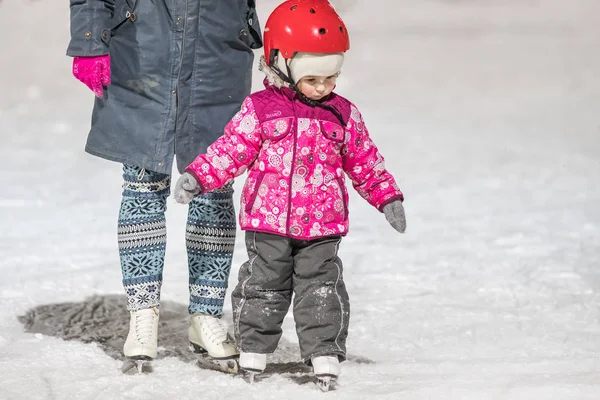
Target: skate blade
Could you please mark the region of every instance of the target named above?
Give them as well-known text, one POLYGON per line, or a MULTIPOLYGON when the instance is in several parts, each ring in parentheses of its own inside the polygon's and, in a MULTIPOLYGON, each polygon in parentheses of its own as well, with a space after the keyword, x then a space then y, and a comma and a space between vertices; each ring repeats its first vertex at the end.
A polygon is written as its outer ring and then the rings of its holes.
POLYGON ((153 370, 151 363, 153 359, 149 357, 145 356, 138 356, 125 359, 121 368, 121 372, 124 374, 133 375, 145 373, 151 373, 153 370))
POLYGON ((252 385, 253 384, 260 381, 260 380, 265 377, 260 375, 264 372, 264 371, 253 369, 248 369, 240 368, 240 374, 243 380, 252 385))
POLYGON ((189 349, 197 355, 197 365, 202 368, 235 375, 239 373, 239 366, 238 362, 239 356, 237 355, 225 358, 212 358, 205 349, 195 344, 190 342, 189 349))
POLYGON ((237 359, 232 358, 224 359, 218 359, 212 358, 207 354, 205 355, 200 355, 197 361, 197 365, 202 368, 216 371, 234 375, 238 373, 239 369, 239 365, 237 359))
POLYGON ((324 392, 328 392, 329 391, 334 390, 337 388, 336 383, 337 377, 328 375, 319 375, 321 376, 317 376, 317 381, 316 383, 320 390, 324 392))

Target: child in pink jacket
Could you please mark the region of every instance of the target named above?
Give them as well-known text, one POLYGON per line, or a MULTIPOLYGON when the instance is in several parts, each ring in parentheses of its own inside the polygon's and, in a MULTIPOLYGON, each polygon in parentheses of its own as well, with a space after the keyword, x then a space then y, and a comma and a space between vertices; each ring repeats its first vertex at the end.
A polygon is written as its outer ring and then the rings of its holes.
POLYGON ((337 254, 341 238, 348 233, 348 196, 344 174, 348 175, 359 194, 384 214, 395 230, 404 232, 406 226, 403 205, 403 196, 391 174, 385 169, 384 160, 369 135, 361 115, 355 105, 333 92, 349 42, 345 25, 327 1, 320 0, 286 1, 273 11, 267 22, 264 36, 265 56, 261 60, 261 70, 267 74, 265 90, 250 95, 224 130, 224 135, 215 142, 188 167, 176 184, 175 197, 178 202, 186 203, 199 193, 206 193, 223 186, 245 172, 249 173, 241 195, 239 222, 246 235, 246 242, 249 259, 240 269, 238 285, 232 293, 235 337, 240 351, 240 369, 256 373, 266 369, 266 355, 275 351, 282 333, 281 326, 295 293, 293 310, 302 358, 311 365, 323 388, 327 389, 340 372, 339 362, 345 360, 349 315, 349 300, 342 277, 342 263, 337 254))

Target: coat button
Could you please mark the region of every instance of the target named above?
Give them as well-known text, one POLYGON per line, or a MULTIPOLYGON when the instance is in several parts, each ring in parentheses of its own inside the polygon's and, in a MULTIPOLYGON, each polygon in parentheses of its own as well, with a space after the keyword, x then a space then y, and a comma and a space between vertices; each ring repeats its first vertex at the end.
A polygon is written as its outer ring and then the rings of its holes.
POLYGON ((128 11, 127 11, 125 15, 128 20, 133 23, 136 19, 136 14, 132 12, 128 11))
POLYGON ((108 31, 104 30, 101 35, 101 36, 104 41, 108 40, 108 31))
POLYGON ((86 33, 84 34, 86 38, 87 38, 91 37, 91 33, 90 31, 86 31, 88 32, 84 32, 86 33))
POLYGON ((172 94, 176 94, 177 92, 175 89, 171 91, 172 94))

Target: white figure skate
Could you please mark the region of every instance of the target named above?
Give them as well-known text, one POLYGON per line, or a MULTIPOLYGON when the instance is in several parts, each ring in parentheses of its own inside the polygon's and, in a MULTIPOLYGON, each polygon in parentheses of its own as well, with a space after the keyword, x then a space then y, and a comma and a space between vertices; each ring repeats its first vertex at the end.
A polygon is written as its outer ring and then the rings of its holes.
POLYGON ((198 363, 202 367, 234 374, 238 372, 238 358, 239 354, 234 341, 223 325, 220 319, 214 316, 199 313, 195 313, 190 316, 190 322, 188 331, 190 346, 190 350, 199 355, 198 363))
POLYGON ((254 383, 256 375, 263 372, 266 367, 267 354, 241 352, 239 360, 239 366, 246 376, 250 384, 254 383))
MULTIPOLYGON (((123 351, 124 355, 137 364, 138 373, 142 372, 145 363, 152 361, 157 355, 157 335, 159 316, 159 310, 157 306, 152 308, 130 311, 130 326, 128 335, 123 347, 123 351)), ((131 369, 124 365, 124 369, 131 369)))
POLYGON ((312 358, 313 371, 317 379, 317 385, 322 391, 326 392, 335 387, 335 384, 340 373, 340 368, 339 361, 337 356, 320 356, 312 358))

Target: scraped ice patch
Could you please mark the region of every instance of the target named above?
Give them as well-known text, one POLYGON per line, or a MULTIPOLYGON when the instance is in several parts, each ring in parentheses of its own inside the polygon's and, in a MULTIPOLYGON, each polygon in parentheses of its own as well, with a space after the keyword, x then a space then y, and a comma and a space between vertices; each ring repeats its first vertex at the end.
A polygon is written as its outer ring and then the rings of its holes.
MULTIPOLYGON (((126 307, 126 298, 120 295, 91 296, 81 302, 58 303, 42 305, 32 308, 18 318, 25 328, 26 332, 33 333, 35 339, 41 340, 46 336, 58 337, 69 341, 73 340, 96 345, 111 357, 117 360, 123 360, 122 347, 128 332, 130 315, 126 307)), ((187 363, 198 360, 196 356, 188 350, 188 311, 185 305, 167 301, 161 301, 161 307, 158 332, 159 343, 157 359, 175 357, 187 363)), ((267 369, 267 373, 310 372, 309 368, 301 361, 298 346, 282 339, 276 352, 270 356, 272 363, 267 369)), ((349 354, 348 359, 362 364, 373 362, 366 357, 349 354)))

